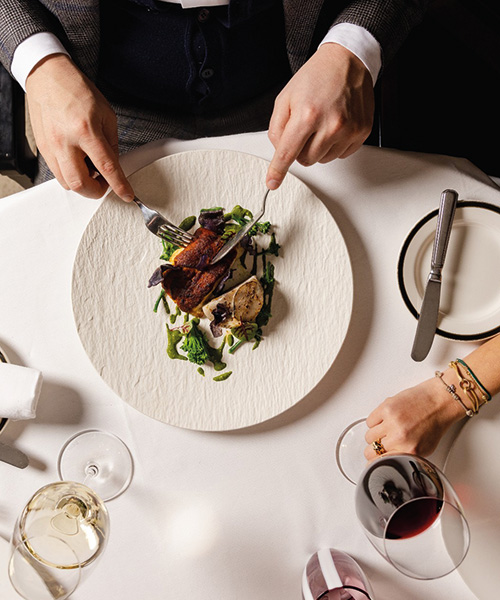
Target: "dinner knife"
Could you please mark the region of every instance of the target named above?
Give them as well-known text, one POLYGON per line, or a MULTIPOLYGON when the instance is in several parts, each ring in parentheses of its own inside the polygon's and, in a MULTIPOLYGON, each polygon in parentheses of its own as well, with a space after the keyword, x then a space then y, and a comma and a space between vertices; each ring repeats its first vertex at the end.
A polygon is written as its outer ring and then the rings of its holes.
POLYGON ((441 289, 442 273, 457 203, 458 195, 456 191, 451 189, 447 189, 442 192, 438 211, 437 224, 432 253, 431 268, 427 281, 411 354, 412 360, 421 361, 426 358, 432 345, 437 327, 441 289))
POLYGON ((19 468, 23 469, 28 466, 29 460, 25 453, 15 448, 0 442, 0 460, 7 463, 19 468))

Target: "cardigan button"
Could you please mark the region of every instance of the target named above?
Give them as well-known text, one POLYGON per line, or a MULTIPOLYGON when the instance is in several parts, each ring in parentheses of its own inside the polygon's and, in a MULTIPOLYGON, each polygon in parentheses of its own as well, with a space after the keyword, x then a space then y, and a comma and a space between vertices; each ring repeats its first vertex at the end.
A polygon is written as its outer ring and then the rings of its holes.
POLYGON ((207 21, 210 17, 210 11, 206 8, 202 8, 198 13, 197 18, 199 22, 203 23, 207 21))
POLYGON ((206 68, 201 71, 201 77, 204 79, 209 79, 213 76, 215 72, 214 69, 210 68, 206 68))

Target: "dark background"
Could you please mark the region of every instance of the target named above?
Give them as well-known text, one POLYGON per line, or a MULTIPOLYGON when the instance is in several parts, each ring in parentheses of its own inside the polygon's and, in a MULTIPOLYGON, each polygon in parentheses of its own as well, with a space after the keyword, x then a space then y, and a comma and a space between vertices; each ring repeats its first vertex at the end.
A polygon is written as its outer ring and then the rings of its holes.
POLYGON ((398 149, 443 154, 467 158, 489 175, 500 176, 500 0, 435 0, 431 5, 423 23, 412 32, 396 58, 382 75, 377 87, 378 117, 368 143, 398 149))

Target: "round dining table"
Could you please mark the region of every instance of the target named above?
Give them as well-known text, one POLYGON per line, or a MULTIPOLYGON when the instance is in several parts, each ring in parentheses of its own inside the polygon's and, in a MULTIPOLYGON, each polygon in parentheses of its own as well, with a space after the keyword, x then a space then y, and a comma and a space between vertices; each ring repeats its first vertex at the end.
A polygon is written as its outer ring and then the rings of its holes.
MULTIPOLYGON (((0 199, 0 344, 12 363, 41 370, 43 382, 35 419, 9 422, 0 440, 25 452, 31 464, 22 470, 0 461, 0 536, 7 540, 24 505, 36 490, 57 479, 56 456, 67 439, 81 430, 100 429, 116 434, 128 445, 134 461, 133 481, 124 493, 107 503, 112 530, 104 553, 95 568, 72 596, 76 600, 179 600, 186 597, 213 600, 301 600, 301 574, 310 556, 321 548, 334 548, 348 553, 358 562, 371 582, 376 600, 473 600, 477 597, 457 570, 438 580, 417 580, 401 574, 376 552, 364 535, 355 513, 355 486, 345 479, 336 465, 336 439, 349 424, 369 414, 384 399, 431 376, 457 356, 463 357, 479 343, 437 336, 425 361, 415 363, 410 355, 417 322, 403 300, 398 279, 398 260, 405 240, 416 223, 438 207, 442 190, 455 188, 461 200, 475 200, 500 206, 500 190, 495 182, 466 159, 365 146, 349 158, 311 167, 292 164, 289 177, 297 177, 323 204, 343 235, 352 273, 352 307, 343 343, 326 372, 305 396, 284 411, 253 425, 220 431, 192 429, 153 418, 123 400, 101 376, 86 352, 75 325, 71 293, 73 266, 83 234, 103 200, 87 199, 64 189, 54 180, 0 199)), ((199 150, 243 152, 270 161, 274 151, 265 131, 232 136, 184 141, 170 139, 154 142, 121 157, 124 170, 128 176, 166 156, 199 150)), ((460 425, 448 432, 430 459, 442 468, 453 444, 460 442, 460 425)), ((2 553, 0 567, 3 589, 7 589, 7 553, 2 553)), ((314 239, 303 262, 314 260, 314 239)), ((272 367, 280 378, 280 356, 272 367)), ((175 381, 165 394, 176 394, 175 381)), ((117 327, 128 327, 118 320, 117 327)))

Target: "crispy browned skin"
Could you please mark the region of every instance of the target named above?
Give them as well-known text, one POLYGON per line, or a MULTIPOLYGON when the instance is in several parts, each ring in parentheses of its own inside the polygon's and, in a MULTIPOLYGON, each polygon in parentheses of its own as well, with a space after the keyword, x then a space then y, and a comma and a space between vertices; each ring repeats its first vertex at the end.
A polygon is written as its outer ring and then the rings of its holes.
POLYGON ((240 252, 235 248, 213 266, 210 261, 225 243, 216 233, 204 228, 198 228, 195 233, 193 241, 181 252, 176 255, 173 261, 174 266, 181 268, 167 270, 164 275, 163 288, 181 310, 199 316, 203 315, 201 308, 204 301, 215 288, 227 271, 240 252))

